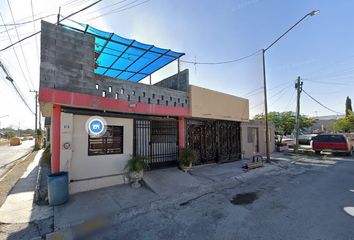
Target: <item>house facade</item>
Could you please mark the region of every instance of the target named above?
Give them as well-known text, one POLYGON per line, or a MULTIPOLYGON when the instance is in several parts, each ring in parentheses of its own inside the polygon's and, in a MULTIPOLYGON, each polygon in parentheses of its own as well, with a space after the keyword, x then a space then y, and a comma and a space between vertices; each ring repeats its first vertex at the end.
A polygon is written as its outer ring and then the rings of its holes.
POLYGON ((195 86, 189 84, 189 73, 187 69, 154 84, 145 84, 138 82, 174 60, 178 60, 184 54, 144 44, 95 29, 87 25, 82 29, 61 25, 55 25, 42 21, 40 81, 39 99, 42 115, 51 119, 48 129, 52 153, 52 172, 69 171, 69 192, 74 193, 124 183, 124 167, 132 155, 141 155, 147 158, 149 170, 165 167, 176 167, 179 150, 184 147, 194 148, 198 154, 198 164, 219 163, 238 160, 245 156, 251 156, 256 149, 243 144, 243 128, 247 129, 249 118, 249 103, 246 99, 195 86), (101 136, 91 136, 88 131, 92 122, 100 120, 104 122, 105 134, 101 136))

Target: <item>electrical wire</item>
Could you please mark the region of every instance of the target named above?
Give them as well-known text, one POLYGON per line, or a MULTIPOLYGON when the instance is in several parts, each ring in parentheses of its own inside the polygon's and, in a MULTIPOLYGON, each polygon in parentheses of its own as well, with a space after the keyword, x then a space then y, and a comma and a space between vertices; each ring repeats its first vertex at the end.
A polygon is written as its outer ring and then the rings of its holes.
POLYGON ((30 107, 28 103, 25 99, 22 93, 19 89, 17 85, 14 81, 11 81, 11 83, 15 89, 18 95, 24 103, 29 110, 30 110, 32 114, 35 114, 31 108, 30 107))
POLYGON ((336 111, 324 105, 317 100, 309 94, 303 89, 301 90, 309 97, 317 103, 328 110, 334 113, 339 114, 343 114, 341 113, 336 111))
MULTIPOLYGON (((35 22, 39 20, 42 20, 44 18, 50 17, 53 16, 57 15, 55 14, 50 14, 43 17, 41 17, 34 19, 34 14, 33 9, 32 0, 31 0, 32 16, 32 20, 23 22, 11 23, 5 23, 0 25, 0 27, 5 27, 16 26, 23 25, 35 22)), ((15 29, 14 27, 13 29, 15 29)))
MULTIPOLYGON (((33 25, 34 31, 35 33, 36 29, 34 17, 34 13, 33 0, 30 0, 31 6, 32 17, 33 19, 33 25)), ((39 54, 39 49, 37 41, 37 36, 33 37, 35 38, 35 42, 37 57, 38 62, 40 62, 40 56, 39 58, 40 52, 39 54)))
POLYGON ((331 82, 327 81, 313 80, 306 79, 305 81, 308 82, 310 82, 318 84, 324 84, 333 85, 342 86, 346 86, 350 84, 345 83, 331 82))
POLYGON ((258 50, 246 56, 231 60, 216 62, 200 62, 192 61, 180 60, 181 62, 190 64, 199 65, 216 65, 227 64, 236 62, 244 60, 253 56, 262 51, 263 50, 258 50))
POLYGON ((90 12, 87 13, 81 16, 82 17, 84 17, 95 13, 104 10, 102 9, 110 8, 114 6, 122 3, 127 1, 129 0, 122 0, 116 3, 110 4, 102 7, 94 11, 90 12))
MULTIPOLYGON (((40 33, 42 31, 38 31, 28 36, 21 39, 14 43, 12 43, 9 45, 1 49, 0 48, 0 52, 4 51, 20 43, 25 40, 30 38, 40 33)), ((60 20, 59 22, 63 21, 68 18, 85 10, 97 4, 103 0, 99 0, 95 2, 75 12, 60 20)))
MULTIPOLYGON (((40 20, 45 18, 50 17, 55 15, 55 16, 58 14, 53 14, 43 17, 39 18, 40 20)), ((8 31, 11 31, 15 29, 15 27, 11 28, 9 28, 8 31)), ((7 30, 3 31, 0 31, 0 34, 7 32, 5 31, 7 30)), ((25 25, 19 25, 18 28, 20 28, 21 27, 25 25)), ((2 26, 7 27, 7 25, 4 25, 2 26)), ((30 22, 32 22, 31 20, 30 22)))
MULTIPOLYGON (((30 82, 34 89, 34 85, 32 80, 31 73, 30 73, 28 65, 26 56, 25 56, 24 52, 21 41, 20 43, 20 47, 23 57, 25 64, 26 69, 30 80, 30 82)), ((15 21, 13 13, 10 2, 8 1, 10 0, 7 0, 8 5, 10 12, 10 13, 12 17, 13 23, 15 23, 15 21)), ((19 41, 20 38, 16 25, 13 27, 15 27, 15 31, 19 41)))
POLYGON ((323 70, 327 70, 332 68, 330 67, 337 65, 339 63, 341 63, 345 61, 349 58, 350 59, 354 58, 354 55, 346 57, 325 65, 321 67, 316 69, 316 70, 311 71, 308 73, 303 75, 306 76, 312 76, 314 73, 315 75, 320 72, 323 73, 322 69, 323 70))
MULTIPOLYGON (((286 86, 271 96, 267 98, 269 99, 266 100, 269 100, 279 95, 280 94, 282 94, 288 87, 287 85, 291 84, 289 83, 288 82, 286 86)), ((251 107, 250 109, 253 109, 263 104, 264 104, 264 100, 261 100, 263 101, 258 104, 251 107)), ((279 87, 278 85, 277 87, 279 87)))
MULTIPOLYGON (((34 114, 33 110, 30 107, 28 103, 25 99, 25 98, 17 85, 13 80, 9 80, 5 78, 1 77, 6 83, 10 82, 12 84, 9 84, 13 87, 13 91, 14 89, 16 93, 20 98, 25 105, 30 111, 30 112, 34 114)), ((4 69, 6 68, 4 66, 0 61, 1 68, 2 66, 3 72, 8 76, 6 77, 10 77, 10 79, 12 78, 8 75, 8 71, 4 69)))
POLYGON ((151 0, 146 0, 140 3, 130 6, 128 6, 134 3, 139 1, 140 0, 136 0, 123 6, 118 7, 120 8, 114 9, 112 10, 100 15, 96 17, 91 18, 85 21, 90 21, 100 18, 104 16, 110 15, 110 14, 122 12, 127 10, 141 5, 146 3, 150 1, 151 0))
POLYGON ((290 104, 293 100, 294 95, 295 97, 296 90, 294 90, 290 98, 289 99, 289 100, 285 106, 283 112, 288 108, 290 104))
POLYGON ((286 87, 283 91, 279 96, 279 97, 274 100, 269 104, 272 105, 281 99, 281 98, 284 94, 285 93, 287 92, 285 90, 289 87, 286 87))
MULTIPOLYGON (((20 61, 16 51, 14 47, 13 49, 15 56, 16 59, 19 66, 24 79, 29 89, 33 88, 31 87, 29 82, 26 76, 26 74, 25 74, 20 61)), ((7 34, 9 38, 11 45, 13 44, 13 43, 8 31, 7 30, 7 34)), ((0 16, 3 22, 4 22, 3 18, 1 13, 0 12, 0 16)), ((8 28, 6 27, 5 27, 6 29, 8 28)))

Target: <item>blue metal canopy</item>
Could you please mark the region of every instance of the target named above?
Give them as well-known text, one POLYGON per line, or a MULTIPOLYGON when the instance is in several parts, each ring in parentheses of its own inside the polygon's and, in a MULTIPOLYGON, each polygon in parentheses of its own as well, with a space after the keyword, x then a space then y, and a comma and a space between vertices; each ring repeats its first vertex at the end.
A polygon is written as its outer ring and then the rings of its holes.
POLYGON ((95 73, 115 78, 137 82, 148 76, 177 59, 186 54, 173 51, 169 49, 165 49, 142 43, 135 40, 124 38, 112 33, 105 32, 92 27, 88 25, 75 22, 79 27, 75 27, 64 25, 65 27, 88 34, 95 36, 95 59, 96 57, 95 73))

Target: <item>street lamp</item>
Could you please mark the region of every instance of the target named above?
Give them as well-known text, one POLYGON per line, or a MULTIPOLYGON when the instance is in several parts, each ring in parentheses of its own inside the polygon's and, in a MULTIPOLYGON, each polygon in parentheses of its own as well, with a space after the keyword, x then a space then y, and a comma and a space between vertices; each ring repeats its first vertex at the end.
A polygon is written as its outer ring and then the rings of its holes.
POLYGON ((310 12, 304 16, 279 37, 267 47, 263 49, 262 50, 263 70, 264 90, 265 111, 265 117, 266 137, 266 160, 268 164, 270 161, 269 141, 269 133, 268 114, 267 95, 266 81, 265 62, 265 52, 270 48, 276 43, 290 31, 306 18, 309 16, 314 16, 320 12, 319 10, 315 10, 310 12))

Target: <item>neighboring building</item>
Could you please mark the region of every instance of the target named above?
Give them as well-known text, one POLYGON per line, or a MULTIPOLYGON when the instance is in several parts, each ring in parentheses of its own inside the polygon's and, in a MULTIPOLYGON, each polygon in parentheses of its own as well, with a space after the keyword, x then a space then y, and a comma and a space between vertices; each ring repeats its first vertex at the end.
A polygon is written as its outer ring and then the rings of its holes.
MULTIPOLYGON (((263 137, 264 127, 259 124, 246 124, 249 120, 249 101, 245 99, 195 86, 189 85, 189 70, 184 70, 153 85, 139 83, 139 81, 171 62, 179 59, 184 54, 144 44, 95 29, 89 26, 81 26, 76 28, 42 22, 41 37, 41 55, 39 99, 42 113, 46 118, 51 119, 48 135, 52 149, 52 172, 69 171, 69 192, 73 193, 123 183, 124 167, 131 155, 141 155, 147 157, 150 169, 177 165, 179 149, 187 146, 196 149, 198 153, 198 164, 233 161, 241 159, 242 155, 251 156, 256 149, 240 141, 245 138, 249 126, 258 128, 258 151, 264 154, 263 137), (87 123, 93 116, 103 117, 107 125, 107 133, 99 138, 89 136, 87 123), (248 127, 242 130, 241 126, 248 127)), ((271 150, 275 149, 272 141, 271 150)))
MULTIPOLYGON (((266 140, 265 121, 261 120, 250 120, 249 122, 245 122, 241 123, 242 134, 242 140, 241 138, 243 158, 249 158, 256 154, 260 154, 264 155, 266 152, 266 143, 265 145, 266 140)), ((270 122, 269 125, 269 135, 270 151, 273 152, 275 147, 275 132, 274 134, 275 129, 274 124, 270 122)))
POLYGON ((345 117, 345 115, 330 115, 326 116, 322 116, 314 117, 313 118, 315 121, 313 125, 309 128, 305 131, 307 132, 312 133, 324 133, 331 132, 331 126, 339 119, 345 117))

